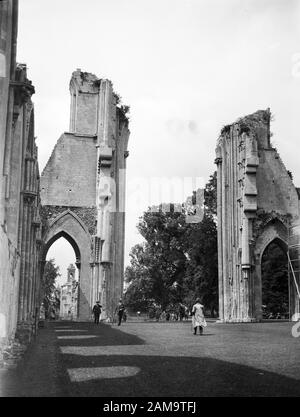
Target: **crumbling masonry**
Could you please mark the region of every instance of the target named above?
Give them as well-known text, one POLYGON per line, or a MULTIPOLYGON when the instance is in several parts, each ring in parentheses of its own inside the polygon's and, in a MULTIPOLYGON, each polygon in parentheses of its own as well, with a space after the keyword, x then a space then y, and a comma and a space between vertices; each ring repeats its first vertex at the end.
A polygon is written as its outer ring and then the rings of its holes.
POLYGON ((0 1, 0 8, 0 167, 1 171, 0 180, 0 332, 0 362, 9 362, 14 352, 22 352, 22 346, 27 343, 35 332, 38 318, 40 273, 39 266, 39 255, 41 243, 39 184, 39 172, 37 160, 37 150, 34 134, 34 111, 31 97, 34 92, 34 87, 27 77, 26 65, 16 64, 17 23, 18 19, 18 1, 0 1))
MULTIPOLYGON (((235 123, 224 127, 218 141, 216 151, 217 177, 218 236, 219 300, 219 311, 220 319, 225 322, 241 322, 256 321, 262 319, 262 301, 261 260, 265 249, 271 242, 276 241, 286 253, 288 249, 288 233, 290 226, 299 220, 299 190, 294 186, 290 175, 286 169, 276 149, 272 147, 270 140, 270 110, 255 113, 239 120, 235 123)), ((290 305, 291 319, 296 321, 299 316, 299 300, 293 280, 290 279, 290 305)))
POLYGON ((92 305, 99 299, 103 307, 103 318, 112 318, 116 304, 122 295, 124 259, 124 231, 125 177, 126 159, 128 155, 127 146, 129 136, 128 123, 125 106, 120 106, 118 96, 114 93, 112 84, 109 80, 97 78, 95 75, 78 70, 73 73, 70 84, 71 103, 70 126, 69 131, 60 137, 41 176, 41 193, 43 228, 43 236, 42 265, 45 261, 47 252, 54 241, 63 236, 71 243, 76 255, 76 265, 79 271, 78 320, 88 320, 91 316, 92 305))
POLYGON ((65 237, 74 248, 79 275, 78 312, 76 319, 83 320, 90 319, 92 304, 99 298, 104 308, 104 316, 111 318, 118 299, 123 293, 124 237, 125 161, 128 155, 127 144, 129 137, 127 107, 119 105, 119 98, 113 91, 111 82, 77 70, 73 74, 70 85, 71 103, 70 132, 63 134, 56 145, 40 180, 34 131, 34 111, 31 97, 34 92, 34 87, 27 77, 26 64, 16 64, 17 31, 18 23, 18 0, 0 1, 0 221, 0 365, 12 363, 24 350, 37 329, 41 299, 40 284, 47 252, 52 243, 60 237, 65 237))

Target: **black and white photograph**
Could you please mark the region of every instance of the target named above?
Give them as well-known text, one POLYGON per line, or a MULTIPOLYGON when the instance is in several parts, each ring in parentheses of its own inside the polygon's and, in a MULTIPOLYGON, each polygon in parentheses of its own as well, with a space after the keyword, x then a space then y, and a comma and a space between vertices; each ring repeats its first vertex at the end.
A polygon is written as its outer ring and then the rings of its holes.
MULTIPOLYGON (((203 399, 210 397, 300 397, 300 383, 300 0, 0 0, 0 398, 61 397, 95 399, 93 414, 204 414, 203 399)), ((71 414, 78 414, 74 402, 71 414)))

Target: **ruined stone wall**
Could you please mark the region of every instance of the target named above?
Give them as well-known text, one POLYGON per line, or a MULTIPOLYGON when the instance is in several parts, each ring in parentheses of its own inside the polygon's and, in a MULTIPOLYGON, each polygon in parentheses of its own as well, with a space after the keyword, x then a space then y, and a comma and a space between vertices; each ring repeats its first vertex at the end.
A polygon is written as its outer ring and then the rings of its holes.
POLYGON ((95 148, 96 144, 95 137, 84 136, 66 133, 61 136, 56 145, 48 162, 41 175, 41 196, 44 207, 48 205, 55 206, 92 207, 95 207, 96 201, 96 170, 97 164, 95 148))
POLYGON ((26 65, 16 65, 17 24, 18 20, 18 1, 13 0, 0 2, 0 119, 0 221, 1 225, 0 230, 0 361, 5 348, 4 360, 8 360, 10 347, 14 346, 16 333, 23 321, 20 317, 20 303, 25 306, 26 318, 30 324, 28 340, 35 330, 38 280, 39 220, 39 205, 38 184, 39 178, 37 162, 37 150, 35 145, 33 107, 31 99, 34 89, 27 77, 26 65), (30 207, 28 212, 25 208, 28 198, 30 207))
POLYGON ((22 168, 20 177, 21 193, 19 204, 19 223, 18 227, 19 235, 19 245, 21 257, 18 305, 18 323, 17 336, 22 342, 27 342, 31 339, 32 334, 36 332, 38 320, 40 303, 40 269, 39 260, 41 240, 40 202, 39 187, 40 176, 39 175, 37 147, 35 143, 34 128, 34 113, 33 106, 29 97, 28 97, 24 105, 22 111, 24 119, 18 120, 24 127, 21 138, 23 138, 22 147, 22 168))
POLYGON ((257 197, 257 204, 260 209, 266 212, 272 212, 276 207, 276 212, 282 214, 290 213, 293 216, 297 216, 299 212, 299 199, 297 191, 290 176, 285 167, 277 150, 273 148, 263 149, 260 153, 260 163, 257 170, 257 181, 260 192, 257 197))
POLYGON ((92 237, 95 233, 97 215, 96 206, 96 174, 97 168, 96 145, 96 136, 83 135, 77 133, 64 133, 58 141, 41 176, 41 187, 42 215, 44 222, 44 228, 43 239, 45 244, 44 259, 48 248, 48 243, 51 235, 50 230, 62 214, 68 211, 74 215, 71 222, 65 221, 62 230, 71 237, 71 242, 80 240, 80 245, 88 247, 78 249, 81 256, 77 255, 77 265, 80 269, 79 307, 78 311, 80 319, 88 319, 90 315, 90 289, 89 285, 92 237), (84 228, 85 237, 79 238, 77 229, 80 220, 84 228))
POLYGON ((117 120, 116 127, 120 136, 120 140, 116 144, 116 148, 115 152, 116 158, 114 169, 114 175, 116 187, 116 211, 112 214, 113 216, 112 222, 113 226, 112 234, 113 248, 113 255, 115 259, 111 279, 113 291, 111 298, 111 304, 110 308, 113 312, 117 305, 118 300, 123 294, 124 270, 124 255, 125 233, 125 185, 126 159, 128 155, 127 146, 129 137, 128 124, 124 118, 122 112, 117 112, 117 120))
POLYGON ((88 207, 66 206, 62 206, 46 205, 41 207, 41 215, 44 220, 44 226, 45 230, 50 227, 50 226, 54 220, 67 211, 74 213, 82 222, 86 227, 90 235, 94 235, 96 228, 96 224, 95 220, 97 216, 97 212, 96 207, 88 207))
MULTIPOLYGON (((7 123, 7 118, 10 117, 12 102, 12 98, 13 92, 10 88, 10 81, 13 77, 16 64, 16 48, 17 36, 18 14, 18 2, 11 0, 0 2, 0 83, 0 156, 0 167, 4 169, 4 159, 6 139, 7 123)), ((4 205, 5 191, 3 191, 6 182, 5 171, 2 169, 0 179, 0 185, 1 203, 0 207, 1 223, 3 223, 4 209, 4 205)))
POLYGON ((98 105, 99 91, 99 79, 94 75, 89 73, 83 72, 80 70, 75 71, 70 82, 71 105, 70 118, 70 132, 75 132, 78 134, 95 136, 97 132, 98 105))
POLYGON ((259 111, 240 119, 236 123, 224 127, 219 138, 216 153, 216 161, 218 168, 218 230, 219 284, 219 307, 221 321, 254 321, 262 318, 261 301, 262 296, 261 283, 261 257, 266 247, 272 240, 277 239, 287 248, 287 232, 291 220, 297 218, 299 214, 299 200, 297 191, 288 173, 277 152, 272 146, 270 140, 270 111, 259 111))
POLYGON ((99 125, 98 142, 98 166, 97 189, 97 205, 98 213, 96 243, 100 249, 96 254, 94 264, 94 272, 98 288, 98 293, 102 303, 106 305, 106 316, 112 317, 119 299, 123 292, 124 258, 124 235, 125 215, 124 211, 125 199, 125 181, 126 159, 128 155, 127 148, 129 136, 128 121, 122 109, 116 106, 117 98, 114 93, 110 82, 106 81, 100 85, 101 98, 99 112, 101 116, 99 125))
POLYGON ((70 133, 65 133, 59 140, 41 176, 41 196, 43 208, 44 230, 43 237, 44 245, 43 258, 56 237, 64 236, 72 245, 76 254, 79 271, 79 292, 78 319, 85 320, 90 318, 92 305, 99 299, 103 307, 103 317, 112 317, 115 305, 122 294, 124 259, 124 207, 125 186, 124 173, 129 133, 128 122, 123 110, 117 106, 117 98, 110 81, 98 79, 95 75, 77 70, 72 75, 70 83, 71 106, 70 117, 70 133))
POLYGON ((12 142, 11 137, 12 131, 13 105, 14 93, 10 83, 14 76, 16 64, 17 19, 18 6, 17 2, 11 1, 0 2, 0 99, 0 213, 0 323, 0 363, 2 359, 2 353, 5 348, 12 343, 15 334, 16 326, 16 315, 17 303, 18 281, 20 266, 20 254, 18 250, 18 234, 8 228, 6 216, 7 212, 6 207, 9 195, 8 187, 10 166, 9 151, 12 142))

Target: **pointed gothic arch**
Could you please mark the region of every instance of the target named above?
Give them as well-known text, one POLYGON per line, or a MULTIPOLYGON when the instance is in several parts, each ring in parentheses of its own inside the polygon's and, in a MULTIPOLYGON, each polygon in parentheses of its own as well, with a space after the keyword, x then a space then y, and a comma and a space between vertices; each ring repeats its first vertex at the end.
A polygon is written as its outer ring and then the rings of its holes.
POLYGON ((43 265, 45 264, 47 252, 54 242, 63 237, 70 243, 75 253, 76 259, 76 265, 78 269, 79 294, 78 297, 78 320, 86 320, 90 315, 91 296, 90 291, 90 285, 89 281, 90 277, 90 261, 91 237, 86 226, 78 216, 73 211, 68 209, 57 215, 53 220, 51 220, 48 224, 44 233, 43 240, 43 245, 41 255, 41 274, 43 274, 43 265))
POLYGON ((261 264, 261 259, 264 252, 269 244, 274 241, 278 242, 279 245, 286 253, 288 249, 288 227, 283 221, 278 218, 270 218, 267 222, 263 224, 259 235, 257 239, 254 252, 257 257, 258 255, 261 264))
POLYGON ((262 261, 263 255, 268 247, 272 243, 277 243, 285 253, 287 253, 288 247, 288 227, 282 220, 274 216, 267 219, 261 226, 260 232, 256 240, 254 250, 254 254, 255 260, 254 264, 255 274, 253 275, 254 279, 253 286, 254 291, 253 296, 254 305, 252 310, 256 312, 256 318, 259 320, 263 319, 262 301, 263 297, 262 288, 262 261))
POLYGON ((75 252, 76 264, 77 267, 80 268, 81 256, 79 247, 76 241, 71 235, 64 231, 60 231, 62 232, 59 232, 48 240, 47 244, 44 246, 42 255, 42 259, 45 260, 47 256, 47 254, 51 246, 58 240, 63 237, 64 238, 69 242, 75 252))
POLYGON ((288 259, 287 255, 288 247, 287 243, 280 238, 276 237, 266 245, 261 254, 261 269, 262 307, 262 318, 285 319, 290 318, 291 309, 290 288, 290 284, 288 272, 288 259))

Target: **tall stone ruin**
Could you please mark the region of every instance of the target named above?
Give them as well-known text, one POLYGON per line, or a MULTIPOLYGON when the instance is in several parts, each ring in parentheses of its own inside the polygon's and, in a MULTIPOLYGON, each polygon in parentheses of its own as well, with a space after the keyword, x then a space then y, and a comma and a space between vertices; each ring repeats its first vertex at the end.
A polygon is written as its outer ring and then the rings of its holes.
POLYGON ((127 146, 129 137, 128 120, 125 107, 119 105, 119 98, 113 90, 112 83, 106 79, 99 79, 95 75, 78 70, 73 73, 70 83, 71 104, 69 132, 64 133, 59 139, 41 176, 41 194, 43 225, 43 245, 42 262, 45 262, 47 252, 54 241, 61 237, 67 238, 76 253, 76 265, 79 271, 79 287, 78 320, 90 319, 92 306, 98 299, 103 307, 103 317, 111 318, 117 302, 122 295, 124 259, 124 229, 125 179, 126 159, 128 155, 127 146))
POLYGON ((26 64, 16 64, 17 35, 18 25, 18 1, 14 0, 0 1, 0 168, 1 172, 0 179, 0 363, 9 361, 15 346, 20 350, 19 342, 25 345, 36 331, 38 319, 40 280, 39 258, 41 243, 39 183, 39 170, 37 158, 37 149, 34 132, 34 109, 31 97, 34 93, 34 87, 28 78, 26 64))
MULTIPOLYGON (((218 140, 216 151, 217 176, 218 238, 219 300, 219 315, 221 320, 225 322, 244 322, 262 320, 262 296, 261 263, 263 252, 271 242, 276 241, 287 254, 288 248, 288 231, 292 224, 299 219, 299 191, 294 185, 290 174, 285 167, 276 149, 272 146, 270 138, 270 110, 260 111, 240 119, 235 123, 224 127, 218 140)), ((290 305, 291 319, 296 321, 299 316, 299 299, 294 283, 290 279, 290 305)))

